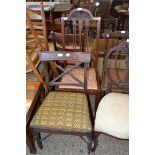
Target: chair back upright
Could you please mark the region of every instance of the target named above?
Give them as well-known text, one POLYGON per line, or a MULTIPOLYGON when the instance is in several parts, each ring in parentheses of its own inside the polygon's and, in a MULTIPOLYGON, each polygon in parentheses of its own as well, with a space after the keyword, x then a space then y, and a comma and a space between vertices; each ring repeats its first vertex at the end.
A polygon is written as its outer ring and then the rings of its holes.
POLYGON ((84 45, 84 52, 88 52, 92 51, 90 49, 91 41, 93 38, 94 36, 96 39, 96 47, 95 45, 96 58, 94 58, 94 65, 96 64, 98 51, 99 45, 100 30, 100 26, 101 18, 99 17, 93 17, 92 13, 88 10, 83 8, 76 8, 71 11, 67 17, 61 17, 61 24, 62 42, 63 50, 65 50, 67 36, 70 35, 72 36, 73 50, 76 51, 77 51, 77 47, 81 49, 82 51, 82 45, 84 45), (95 30, 94 28, 92 32, 92 25, 95 24, 95 30), (95 33, 95 37, 94 34, 94 32, 95 33))

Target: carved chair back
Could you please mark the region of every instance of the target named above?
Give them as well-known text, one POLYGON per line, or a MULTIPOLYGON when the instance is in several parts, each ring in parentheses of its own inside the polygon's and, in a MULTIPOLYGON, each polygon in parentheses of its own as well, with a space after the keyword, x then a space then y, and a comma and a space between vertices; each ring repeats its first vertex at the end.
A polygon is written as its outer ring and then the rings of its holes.
MULTIPOLYGON (((82 50, 82 43, 84 40, 84 50, 85 52, 89 52, 91 51, 90 48, 91 40, 94 36, 96 39, 96 43, 95 50, 97 56, 98 51, 100 32, 100 24, 101 18, 99 17, 93 17, 92 13, 89 10, 81 8, 77 8, 72 10, 67 17, 62 17, 61 20, 61 24, 62 42, 63 50, 65 50, 66 42, 66 35, 72 34, 73 38, 73 41, 75 52, 77 48, 79 45, 82 50), (77 40, 77 36, 79 36, 79 38, 77 42, 77 40), (93 34, 92 32, 96 33, 95 34, 95 37, 93 34), (95 26, 93 27, 92 25, 94 24, 95 26), (94 28, 93 30, 91 29, 94 28), (76 43, 78 42, 78 44, 76 43)), ((94 65, 96 64, 97 58, 94 58, 94 65)))
POLYGON ((103 76, 102 87, 101 89, 105 91, 107 93, 111 91, 114 92, 123 92, 128 93, 129 79, 129 44, 128 40, 125 40, 118 45, 113 47, 114 48, 109 49, 105 57, 104 62, 103 70, 104 74, 103 76), (111 66, 110 61, 113 60, 113 64, 111 66))

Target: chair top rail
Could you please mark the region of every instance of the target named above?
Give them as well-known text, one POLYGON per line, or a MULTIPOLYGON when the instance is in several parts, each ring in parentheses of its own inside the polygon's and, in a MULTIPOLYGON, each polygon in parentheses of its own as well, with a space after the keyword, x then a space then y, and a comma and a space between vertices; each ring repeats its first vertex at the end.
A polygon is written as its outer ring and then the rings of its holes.
POLYGON ((61 17, 61 20, 97 20, 98 21, 99 20, 100 22, 101 18, 102 17, 94 17, 92 13, 87 9, 82 8, 78 8, 76 9, 72 9, 74 10, 70 11, 69 15, 66 17, 61 17))
POLYGON ((91 58, 91 54, 86 52, 76 52, 72 53, 74 52, 62 51, 42 51, 44 52, 40 52, 40 61, 49 61, 56 60, 60 61, 62 60, 66 61, 73 60, 80 62, 90 62, 91 58))

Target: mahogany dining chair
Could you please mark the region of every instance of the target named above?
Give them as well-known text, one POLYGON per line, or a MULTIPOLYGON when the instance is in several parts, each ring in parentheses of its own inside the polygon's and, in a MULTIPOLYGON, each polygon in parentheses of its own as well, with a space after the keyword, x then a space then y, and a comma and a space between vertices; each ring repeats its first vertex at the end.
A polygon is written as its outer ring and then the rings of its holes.
POLYGON ((98 143, 98 136, 102 133, 121 139, 129 139, 129 94, 128 90, 129 82, 129 45, 128 40, 125 40, 118 45, 113 47, 114 48, 109 49, 106 55, 104 65, 104 70, 105 74, 108 78, 107 88, 106 90, 106 94, 101 100, 97 109, 94 127, 94 146, 92 150, 94 152, 96 148, 98 143), (108 63, 109 59, 114 58, 112 57, 116 58, 114 60, 114 68, 109 68, 109 64, 108 63), (120 69, 118 64, 120 59, 124 61, 125 67, 124 69, 120 69), (119 88, 119 93, 113 92, 112 87, 113 85, 119 88), (124 72, 123 77, 121 71, 123 70, 123 71, 124 72))
POLYGON ((46 73, 46 83, 49 88, 49 92, 47 93, 45 98, 41 105, 35 114, 30 124, 30 128, 38 145, 41 150, 43 147, 42 141, 45 137, 40 136, 40 133, 57 134, 63 134, 79 136, 86 141, 88 145, 88 152, 89 154, 92 146, 93 121, 91 107, 89 99, 87 92, 87 75, 86 73, 88 65, 91 59, 91 53, 81 52, 54 51, 56 52, 40 52, 40 60, 44 65, 46 73), (82 93, 76 92, 63 92, 57 91, 53 88, 60 85, 74 85, 79 86, 84 88, 82 93), (82 64, 84 64, 84 72, 83 81, 81 81, 68 72, 72 70, 82 64), (48 75, 48 62, 53 64, 60 70, 59 75, 55 77, 51 80, 48 75), (63 75, 68 74, 74 78, 78 83, 75 84, 71 83, 66 83, 58 81, 63 75), (71 60, 74 59, 77 63, 73 66, 68 67, 70 68, 64 69, 59 65, 59 61, 71 60), (86 136, 88 140, 82 137, 86 136))

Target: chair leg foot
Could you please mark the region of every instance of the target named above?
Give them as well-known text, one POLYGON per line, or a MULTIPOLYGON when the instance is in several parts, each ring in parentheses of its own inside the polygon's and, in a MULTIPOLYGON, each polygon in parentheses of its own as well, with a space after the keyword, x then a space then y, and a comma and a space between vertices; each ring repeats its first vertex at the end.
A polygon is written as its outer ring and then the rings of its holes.
POLYGON ((26 134, 26 143, 29 149, 30 153, 35 154, 36 154, 36 150, 34 142, 31 135, 28 134, 28 131, 26 134))
POLYGON ((34 150, 30 150, 31 155, 32 154, 36 154, 36 149, 34 150))
POLYGON ((100 134, 98 133, 94 133, 93 137, 93 141, 94 145, 91 150, 93 152, 95 152, 96 149, 98 144, 98 138, 100 134))
POLYGON ((88 154, 92 153, 91 152, 93 142, 92 135, 88 135, 90 136, 87 136, 88 141, 87 146, 88 150, 88 154))
POLYGON ((38 132, 33 132, 34 137, 37 143, 39 148, 42 149, 43 149, 43 145, 41 139, 40 133, 38 132))

